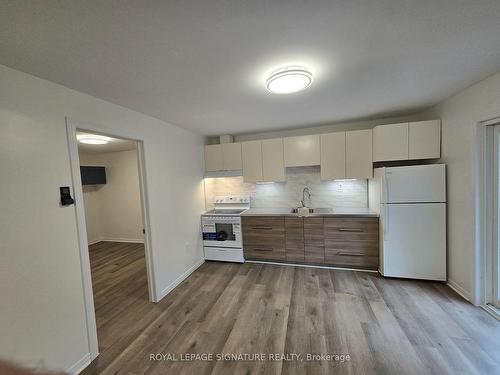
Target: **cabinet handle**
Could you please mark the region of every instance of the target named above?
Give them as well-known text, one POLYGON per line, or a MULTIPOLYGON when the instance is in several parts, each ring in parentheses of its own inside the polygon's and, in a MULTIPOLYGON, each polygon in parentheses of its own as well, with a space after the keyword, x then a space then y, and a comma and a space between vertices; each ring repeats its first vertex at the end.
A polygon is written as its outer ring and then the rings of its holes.
POLYGON ((273 248, 253 248, 254 251, 273 251, 273 248))
POLYGON ((271 230, 274 228, 270 227, 265 227, 261 226, 263 227, 252 227, 252 229, 257 230, 271 230))
POLYGON ((364 256, 365 254, 358 252, 359 253, 350 252, 340 251, 336 254, 338 255, 345 256, 364 256))
POLYGON ((363 232, 363 229, 355 228, 338 228, 337 230, 341 232, 363 232))

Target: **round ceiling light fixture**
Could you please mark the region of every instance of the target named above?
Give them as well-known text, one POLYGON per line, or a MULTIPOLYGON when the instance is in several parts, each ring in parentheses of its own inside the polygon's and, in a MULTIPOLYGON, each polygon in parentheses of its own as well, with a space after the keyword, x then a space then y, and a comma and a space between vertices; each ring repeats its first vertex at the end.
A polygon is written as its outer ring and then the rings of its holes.
POLYGON ((111 138, 103 136, 97 135, 83 135, 78 137, 78 141, 81 143, 95 145, 100 145, 110 143, 108 142, 112 139, 111 138))
POLYGON ((277 94, 288 94, 297 92, 305 89, 311 85, 312 81, 312 75, 309 70, 301 66, 287 66, 274 71, 266 81, 266 87, 269 92, 277 94))

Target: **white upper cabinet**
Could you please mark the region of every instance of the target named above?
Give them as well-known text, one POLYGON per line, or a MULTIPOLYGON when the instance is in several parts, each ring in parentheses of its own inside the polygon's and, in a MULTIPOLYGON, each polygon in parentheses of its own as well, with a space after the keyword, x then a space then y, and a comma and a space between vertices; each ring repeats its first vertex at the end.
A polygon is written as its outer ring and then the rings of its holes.
POLYGON ((373 161, 382 161, 405 160, 409 159, 409 145, 408 141, 409 133, 409 123, 400 123, 402 124, 377 125, 373 130, 373 161))
POLYGON ((373 161, 411 160, 428 159, 438 159, 441 155, 441 120, 431 120, 429 121, 423 121, 398 124, 384 125, 376 126, 373 130, 373 161))
POLYGON ((282 137, 278 139, 270 139, 262 141, 262 167, 263 181, 270 182, 278 182, 285 181, 284 152, 283 141, 282 137))
POLYGON ((227 171, 240 170, 242 169, 242 158, 241 143, 222 143, 223 165, 223 169, 227 171))
POLYGON ((219 143, 214 145, 205 145, 205 170, 209 172, 220 171, 224 169, 222 147, 219 143))
POLYGON ((249 141, 247 142, 241 142, 242 150, 242 162, 243 176, 244 182, 259 182, 263 181, 263 175, 262 152, 262 141, 249 141))
POLYGON ((345 170, 346 178, 369 179, 373 177, 372 146, 372 129, 366 130, 352 131, 346 132, 346 166, 345 170))
POLYGON ((430 121, 411 122, 409 125, 409 159, 437 159, 441 157, 441 120, 432 120, 430 121))
POLYGON ((346 154, 346 132, 335 132, 337 133, 322 134, 320 137, 321 163, 321 180, 343 179, 346 175, 346 164, 345 160, 346 154))
POLYGON ((309 166, 320 165, 320 139, 319 135, 310 135, 308 136, 288 137, 284 138, 284 157, 285 167, 309 166))

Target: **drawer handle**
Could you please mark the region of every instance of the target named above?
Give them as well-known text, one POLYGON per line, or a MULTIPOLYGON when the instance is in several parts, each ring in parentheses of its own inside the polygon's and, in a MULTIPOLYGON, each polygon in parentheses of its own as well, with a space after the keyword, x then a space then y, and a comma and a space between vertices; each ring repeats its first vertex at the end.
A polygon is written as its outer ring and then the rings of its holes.
POLYGON ((273 251, 273 248, 253 248, 254 251, 273 251))
POLYGON ((340 251, 336 254, 338 255, 345 256, 364 256, 365 254, 358 252, 359 253, 350 252, 340 251))
POLYGON ((258 227, 252 227, 252 229, 257 230, 270 230, 274 229, 271 227, 267 227, 262 226, 258 227))
POLYGON ((363 232, 363 229, 357 228, 338 228, 338 231, 343 232, 363 232))

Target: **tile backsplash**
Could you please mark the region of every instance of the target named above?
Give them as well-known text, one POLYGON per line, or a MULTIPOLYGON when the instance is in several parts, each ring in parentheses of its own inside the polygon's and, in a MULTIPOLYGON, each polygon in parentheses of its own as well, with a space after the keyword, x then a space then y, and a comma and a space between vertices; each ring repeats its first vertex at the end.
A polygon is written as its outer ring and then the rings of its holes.
POLYGON ((295 207, 299 205, 302 198, 302 191, 305 186, 309 187, 312 195, 310 202, 310 207, 367 207, 368 195, 367 180, 345 180, 321 181, 319 165, 314 167, 299 167, 286 169, 286 182, 266 184, 245 183, 242 176, 234 177, 205 177, 205 193, 207 209, 212 209, 215 195, 251 195, 251 207, 295 207))

